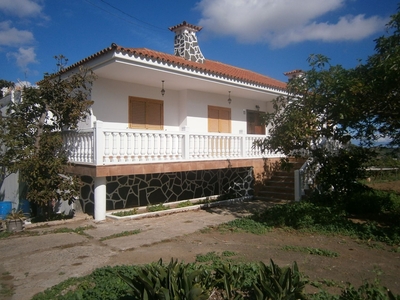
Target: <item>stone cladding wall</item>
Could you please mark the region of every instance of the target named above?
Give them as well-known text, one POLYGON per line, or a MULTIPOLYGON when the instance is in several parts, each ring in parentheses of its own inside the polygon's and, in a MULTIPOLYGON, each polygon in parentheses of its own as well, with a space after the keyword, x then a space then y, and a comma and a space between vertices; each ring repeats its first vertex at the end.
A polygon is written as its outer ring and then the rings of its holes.
MULTIPOLYGON (((232 197, 237 197, 254 196, 254 176, 252 167, 244 168, 231 168, 215 170, 185 171, 187 172, 169 173, 147 174, 123 176, 111 176, 106 178, 107 182, 106 189, 107 195, 106 210, 111 210, 129 208, 192 199, 217 195, 228 195, 232 197)), ((84 184, 81 190, 81 204, 84 212, 90 214, 94 213, 94 179, 88 176, 83 176, 82 180, 84 184)))
POLYGON ((205 59, 200 49, 195 33, 184 30, 183 32, 175 36, 175 43, 174 47, 175 55, 182 57, 188 60, 200 63, 203 63, 205 59))

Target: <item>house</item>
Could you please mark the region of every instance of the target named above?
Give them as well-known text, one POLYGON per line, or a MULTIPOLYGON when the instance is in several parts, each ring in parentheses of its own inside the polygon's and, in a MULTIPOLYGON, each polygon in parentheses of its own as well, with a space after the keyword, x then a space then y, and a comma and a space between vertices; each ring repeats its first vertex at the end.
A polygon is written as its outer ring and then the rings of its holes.
POLYGON ((174 34, 174 54, 168 54, 144 48, 127 48, 114 44, 62 70, 67 75, 82 66, 92 69, 97 77, 92 87, 91 98, 94 102, 91 108, 91 113, 86 120, 79 125, 79 131, 65 132, 65 145, 69 151, 70 172, 81 177, 84 184, 81 190, 81 205, 85 212, 94 214, 95 220, 105 220, 107 210, 111 210, 232 193, 242 197, 252 197, 254 180, 263 176, 265 166, 279 159, 279 154, 261 152, 252 146, 255 140, 265 138, 268 132, 260 117, 261 112, 272 111, 272 99, 286 94, 286 83, 261 74, 208 59, 201 53, 196 34, 203 28, 183 22, 178 25, 169 28, 174 34))

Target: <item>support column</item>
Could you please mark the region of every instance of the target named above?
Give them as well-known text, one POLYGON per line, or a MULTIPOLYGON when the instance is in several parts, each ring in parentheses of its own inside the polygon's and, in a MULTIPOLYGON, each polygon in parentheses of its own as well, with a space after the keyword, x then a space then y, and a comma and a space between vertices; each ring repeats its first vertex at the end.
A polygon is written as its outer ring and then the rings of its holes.
POLYGON ((94 213, 95 221, 101 221, 106 219, 106 177, 96 177, 94 181, 94 213))

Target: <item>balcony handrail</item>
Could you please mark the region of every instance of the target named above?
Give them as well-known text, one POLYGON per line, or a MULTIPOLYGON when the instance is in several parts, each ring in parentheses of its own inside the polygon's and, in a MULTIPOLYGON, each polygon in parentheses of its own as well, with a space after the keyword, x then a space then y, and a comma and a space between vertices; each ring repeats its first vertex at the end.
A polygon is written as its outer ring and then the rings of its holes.
POLYGON ((266 137, 262 135, 252 135, 208 132, 202 133, 183 131, 166 131, 114 128, 98 120, 93 128, 66 132, 64 136, 64 142, 69 155, 69 162, 98 165, 144 163, 178 161, 190 161, 272 157, 280 157, 280 154, 270 153, 263 153, 253 146, 254 141, 266 137))

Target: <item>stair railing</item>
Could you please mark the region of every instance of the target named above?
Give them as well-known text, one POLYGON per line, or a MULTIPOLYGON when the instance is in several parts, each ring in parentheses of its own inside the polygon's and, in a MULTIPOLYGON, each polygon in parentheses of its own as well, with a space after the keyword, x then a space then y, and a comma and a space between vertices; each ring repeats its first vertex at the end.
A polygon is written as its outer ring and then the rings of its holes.
MULTIPOLYGON (((314 182, 320 168, 319 164, 315 164, 313 157, 309 157, 305 162, 299 169, 294 171, 295 179, 294 185, 295 193, 294 200, 299 202, 309 188, 314 185, 314 182)), ((341 144, 339 141, 330 139, 323 138, 318 142, 316 147, 322 148, 326 148, 329 152, 334 152, 346 145, 341 144)), ((308 152, 309 154, 312 152, 308 152)))

